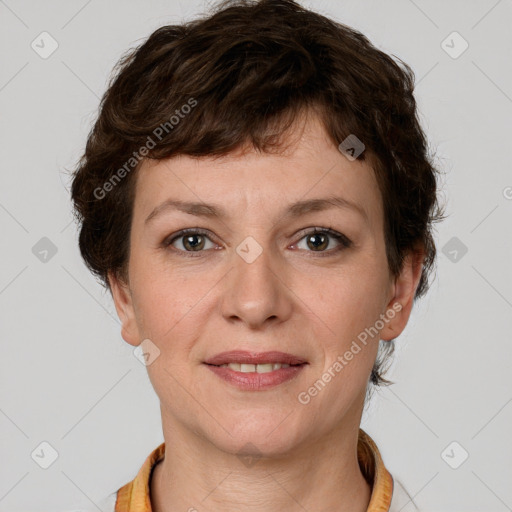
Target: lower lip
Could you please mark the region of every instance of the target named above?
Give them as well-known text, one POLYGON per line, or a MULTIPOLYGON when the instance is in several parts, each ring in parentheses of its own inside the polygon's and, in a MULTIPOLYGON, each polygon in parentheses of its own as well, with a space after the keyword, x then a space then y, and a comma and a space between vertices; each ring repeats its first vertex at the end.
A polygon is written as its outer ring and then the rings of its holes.
POLYGON ((211 365, 205 363, 208 368, 222 379, 240 389, 250 391, 257 391, 269 389, 293 378, 303 370, 307 363, 299 365, 282 368, 265 373, 260 373, 254 372, 244 373, 233 370, 228 367, 222 367, 211 365))

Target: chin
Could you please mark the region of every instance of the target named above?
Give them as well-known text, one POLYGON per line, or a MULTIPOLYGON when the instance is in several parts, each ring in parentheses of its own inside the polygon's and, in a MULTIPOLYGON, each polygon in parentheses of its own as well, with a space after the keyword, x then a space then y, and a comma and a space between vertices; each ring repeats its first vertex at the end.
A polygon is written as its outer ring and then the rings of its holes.
POLYGON ((255 421, 237 421, 230 424, 236 426, 229 429, 226 428, 231 435, 222 430, 222 438, 211 441, 224 451, 241 456, 283 456, 295 449, 299 440, 298 438, 302 436, 295 433, 291 424, 283 428, 287 420, 283 422, 283 418, 273 415, 272 418, 268 418, 261 422, 255 421))

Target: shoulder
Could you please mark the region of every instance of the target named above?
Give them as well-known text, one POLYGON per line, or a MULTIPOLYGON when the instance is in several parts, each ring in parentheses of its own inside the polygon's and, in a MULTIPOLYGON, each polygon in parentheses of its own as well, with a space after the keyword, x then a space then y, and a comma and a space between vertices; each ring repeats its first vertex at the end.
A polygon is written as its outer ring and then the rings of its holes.
POLYGON ((421 511, 403 485, 396 477, 392 476, 393 482, 393 492, 390 507, 388 512, 421 512, 421 511))

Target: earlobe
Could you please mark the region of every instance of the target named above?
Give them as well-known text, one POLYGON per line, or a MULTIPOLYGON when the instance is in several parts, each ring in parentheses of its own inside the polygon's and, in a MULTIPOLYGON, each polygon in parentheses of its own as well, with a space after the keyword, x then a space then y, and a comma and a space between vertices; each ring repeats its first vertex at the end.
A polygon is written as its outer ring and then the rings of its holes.
POLYGON ((122 325, 121 330, 121 336, 126 342, 134 346, 138 346, 140 342, 131 293, 127 284, 123 282, 111 272, 108 273, 108 278, 114 303, 117 313, 122 325))
POLYGON ((393 286, 394 292, 392 297, 386 307, 385 315, 390 319, 381 332, 380 338, 384 340, 390 340, 399 336, 406 326, 411 313, 414 301, 414 297, 421 277, 425 253, 419 249, 408 253, 404 260, 403 267, 400 275, 396 278, 393 286))

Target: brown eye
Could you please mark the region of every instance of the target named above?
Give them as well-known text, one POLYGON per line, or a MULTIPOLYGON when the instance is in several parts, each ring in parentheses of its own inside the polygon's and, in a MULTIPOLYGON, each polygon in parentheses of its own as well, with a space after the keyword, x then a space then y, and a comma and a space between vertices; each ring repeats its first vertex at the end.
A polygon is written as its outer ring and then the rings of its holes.
POLYGON ((352 242, 344 235, 330 228, 326 229, 314 228, 316 229, 306 234, 297 245, 298 248, 302 249, 301 244, 304 239, 306 242, 306 250, 309 252, 326 253, 326 255, 336 253, 351 246, 352 242), (335 244, 331 244, 331 240, 335 240, 335 244))
POLYGON ((185 230, 178 233, 165 243, 166 246, 172 246, 176 249, 183 252, 200 252, 206 249, 213 247, 214 245, 204 231, 192 230, 185 230), (205 247, 208 240, 212 247, 205 247))
POLYGON ((204 248, 205 242, 203 235, 187 235, 182 237, 183 241, 183 245, 186 250, 198 251, 204 248))
POLYGON ((321 233, 314 233, 307 236, 307 241, 308 247, 314 250, 324 250, 329 244, 328 235, 321 233))

